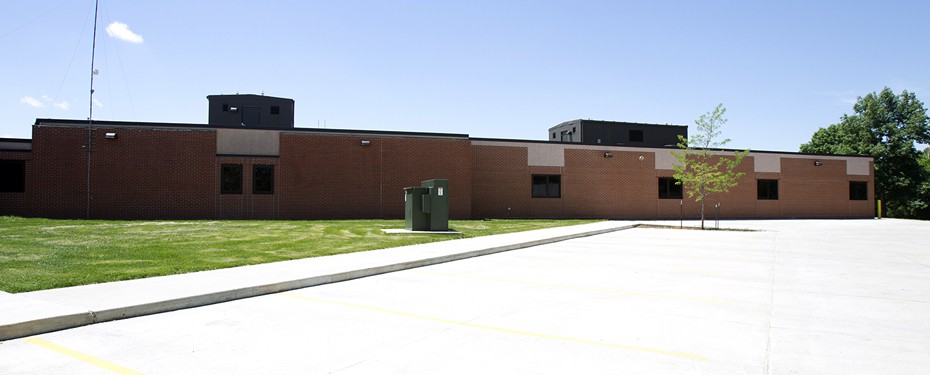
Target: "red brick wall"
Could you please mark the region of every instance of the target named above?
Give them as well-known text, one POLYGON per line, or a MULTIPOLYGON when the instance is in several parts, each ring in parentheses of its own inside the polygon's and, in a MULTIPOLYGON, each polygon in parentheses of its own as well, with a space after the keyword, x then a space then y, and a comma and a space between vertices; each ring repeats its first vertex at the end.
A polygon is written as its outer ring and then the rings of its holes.
POLYGON ((565 151, 564 167, 544 166, 528 166, 527 148, 503 146, 475 146, 474 179, 475 183, 474 212, 475 217, 525 217, 536 218, 557 217, 654 218, 656 214, 657 187, 654 154, 637 152, 613 152, 613 158, 605 158, 603 150, 569 149, 565 151), (561 198, 532 198, 531 181, 533 174, 561 174, 561 198), (644 160, 640 161, 638 156, 643 156, 644 160))
MULTIPOLYGON (((805 158, 786 157, 781 159, 781 173, 754 172, 754 158, 748 155, 737 170, 745 174, 736 187, 724 194, 711 194, 706 203, 707 217, 714 217, 715 203, 720 203, 720 214, 722 218, 865 218, 872 217, 874 213, 874 200, 871 196, 874 191, 872 176, 855 176, 847 175, 846 160, 827 160, 815 157, 805 158), (758 179, 767 179, 778 180, 779 196, 777 200, 758 200, 757 183, 758 179), (851 201, 848 194, 849 181, 869 181, 869 201, 851 201), (822 166, 814 166, 817 160, 821 161, 822 166)), ((678 203, 665 203, 660 200, 660 213, 660 217, 669 217, 668 213, 674 213, 674 219, 678 217, 678 203)), ((699 205, 685 198, 685 217, 699 217, 699 205)), ((673 171, 658 171, 662 176, 671 176, 673 171)))
POLYGON ((563 179, 563 196, 566 216, 578 217, 633 218, 656 218, 658 186, 655 168, 654 153, 633 151, 611 151, 613 157, 605 158, 603 150, 567 149, 565 153, 565 173, 563 179))
POLYGON ((851 217, 864 217, 868 218, 876 216, 875 188, 874 183, 874 164, 870 162, 869 172, 870 172, 868 176, 849 176, 849 181, 863 181, 867 182, 868 190, 868 200, 862 201, 849 201, 849 213, 851 217))
MULTIPOLYGON (((472 213, 477 218, 533 217, 530 200, 531 175, 528 165, 527 149, 523 147, 473 146, 473 186, 472 213)), ((559 198, 539 198, 545 200, 541 205, 548 206, 559 204, 559 198)), ((561 168, 557 168, 545 172, 561 174, 561 168)), ((561 212, 552 211, 553 217, 561 212)))
MULTIPOLYGON (((716 206, 719 202, 720 218, 751 218, 760 216, 757 204, 757 188, 755 180, 755 159, 747 155, 735 171, 743 174, 737 185, 725 193, 711 193, 705 197, 705 218, 715 218, 717 210, 716 206)), ((686 215, 695 218, 700 218, 700 204, 691 199, 690 205, 686 202, 686 215)), ((714 158, 708 162, 716 163, 718 159, 714 158)), ((685 191, 687 202, 687 191, 685 191)))
MULTIPOLYGON (((473 157, 470 140, 453 140, 410 138, 383 138, 376 141, 384 144, 383 158, 382 217, 389 218, 404 218, 404 196, 403 187, 420 186, 421 181, 431 179, 449 179, 449 218, 463 219, 472 217, 472 190, 473 182, 471 161, 473 157)), ((375 147, 376 139, 372 139, 372 147, 375 147)))
MULTIPOLYGON (((619 219, 678 219, 683 214, 686 219, 700 218, 700 204, 685 194, 684 199, 658 199, 658 177, 672 177, 674 170, 655 170, 655 153, 645 151, 611 151, 613 158, 604 158, 604 149, 566 148, 563 167, 528 167, 526 147, 474 145, 474 185, 473 212, 476 217, 592 217, 619 219), (558 174, 562 175, 561 198, 531 198, 531 174, 558 174)), ((871 217, 875 201, 849 201, 848 184, 850 180, 869 180, 870 197, 875 186, 871 176, 847 176, 845 160, 822 160, 823 166, 814 167, 815 158, 782 158, 781 173, 755 173, 755 158, 747 156, 736 170, 744 174, 739 183, 727 193, 713 193, 705 197, 705 219, 716 218, 718 202, 720 218, 845 217, 871 217), (757 179, 779 179, 779 200, 757 200, 757 179)))
POLYGON ((32 216, 52 218, 85 218, 87 206, 87 162, 85 148, 87 141, 87 130, 79 128, 41 126, 35 125, 33 129, 32 150, 32 167, 26 171, 26 187, 29 193, 32 216))
POLYGON ((282 204, 280 210, 282 218, 293 219, 404 218, 404 187, 419 186, 422 180, 437 178, 449 180, 450 218, 471 218, 471 148, 468 140, 323 135, 307 134, 282 134, 280 152, 282 204), (372 142, 367 146, 360 146, 361 139, 372 142))
POLYGON ((24 192, 0 192, 0 215, 31 216, 30 194, 33 188, 30 184, 28 177, 32 171, 32 153, 28 151, 0 151, 0 160, 20 160, 24 161, 26 178, 24 186, 24 192))
POLYGON ((215 189, 217 209, 217 218, 222 219, 280 219, 281 193, 280 182, 281 170, 278 157, 245 157, 222 156, 216 158, 215 175, 215 189), (222 164, 242 164, 242 194, 221 194, 219 183, 222 164), (253 169, 254 165, 274 165, 274 194, 253 194, 253 169))
MULTIPOLYGON (((601 149, 569 148, 564 152, 564 166, 528 166, 528 150, 519 143, 473 146, 469 140, 283 133, 280 137, 280 157, 216 156, 216 133, 208 129, 177 130, 141 128, 95 128, 92 134, 90 214, 94 218, 141 219, 206 218, 241 219, 317 219, 402 218, 404 209, 403 188, 431 178, 444 178, 450 181, 450 214, 451 218, 564 217, 591 217, 621 219, 678 219, 682 207, 686 218, 700 217, 700 206, 685 195, 683 207, 678 199, 658 199, 657 177, 672 176, 672 170, 656 170, 654 152, 610 149, 613 157, 605 158, 601 149), (223 163, 243 164, 243 194, 219 194, 220 167, 223 163), (561 174, 561 198, 532 198, 532 174, 561 174), (275 165, 275 192, 269 195, 252 194, 252 166, 259 164, 275 165), (104 139, 106 131, 119 134, 116 139, 104 139), (367 146, 359 145, 362 139, 372 142, 367 146)), ((814 166, 814 158, 783 157, 780 173, 755 173, 755 159, 749 155, 738 169, 746 174, 729 194, 713 194, 706 199, 707 218, 715 217, 714 205, 719 202, 721 218, 842 217, 871 217, 874 212, 874 176, 847 176, 846 160, 822 159, 822 166, 814 166), (779 179, 779 200, 756 199, 756 179, 779 179), (869 201, 849 201, 848 186, 850 180, 869 182, 869 201)), ((79 127, 34 126, 32 152, 3 152, 0 158, 27 159, 26 193, 0 193, 0 214, 49 217, 84 218, 87 214, 87 157, 84 147, 88 131, 79 127)))
POLYGON ((782 176, 780 187, 781 214, 785 217, 810 218, 853 217, 871 217, 874 213, 874 184, 871 167, 869 176, 847 176, 846 160, 826 160, 811 158, 783 158, 781 166, 782 176), (849 181, 869 181, 869 201, 849 201, 849 181), (822 166, 816 166, 814 160, 821 160, 822 166))
POLYGON ((215 217, 215 202, 218 180, 215 168, 216 132, 209 130, 169 130, 121 128, 117 129, 95 128, 93 132, 93 151, 91 157, 91 218, 129 219, 186 219, 215 217), (117 134, 117 139, 104 139, 104 133, 113 132, 117 134))

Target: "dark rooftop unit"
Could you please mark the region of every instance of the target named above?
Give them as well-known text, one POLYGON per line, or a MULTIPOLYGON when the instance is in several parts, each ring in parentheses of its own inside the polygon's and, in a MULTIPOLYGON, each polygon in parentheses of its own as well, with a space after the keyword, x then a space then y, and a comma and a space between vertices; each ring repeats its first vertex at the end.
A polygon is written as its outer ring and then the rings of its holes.
POLYGON ((222 126, 239 126, 253 128, 278 129, 289 129, 294 128, 294 100, 292 99, 250 94, 235 94, 233 95, 211 95, 207 96, 209 103, 209 111, 208 124, 222 126))
POLYGON ((650 124, 580 119, 564 122, 548 129, 548 141, 559 142, 570 142, 596 145, 654 147, 676 147, 679 135, 687 137, 687 126, 650 124))

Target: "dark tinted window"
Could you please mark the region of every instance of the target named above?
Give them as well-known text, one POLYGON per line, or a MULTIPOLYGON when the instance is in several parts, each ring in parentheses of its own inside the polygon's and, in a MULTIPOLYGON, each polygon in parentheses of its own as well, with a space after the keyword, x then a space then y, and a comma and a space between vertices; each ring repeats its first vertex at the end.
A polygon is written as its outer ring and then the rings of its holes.
POLYGON ((221 173, 220 180, 221 194, 242 194, 242 164, 221 164, 221 173))
POLYGON ((279 115, 280 111, 280 107, 278 106, 271 106, 270 109, 270 114, 275 115, 279 115))
POLYGON ((253 194, 274 194, 274 165, 253 165, 253 194))
POLYGON ((760 179, 757 183, 758 199, 763 200, 778 200, 778 180, 768 180, 760 179))
POLYGON ((849 194, 850 200, 868 200, 868 183, 864 181, 850 181, 849 186, 849 194))
POLYGON ((532 175, 532 197, 552 198, 556 198, 560 197, 560 175, 532 175))
POLYGON ((676 184, 677 180, 671 177, 658 177, 658 191, 659 199, 683 199, 683 194, 682 185, 676 184))
POLYGON ((643 130, 630 130, 629 133, 629 141, 632 142, 642 142, 644 141, 644 137, 643 130))
POLYGON ((24 192, 25 184, 25 160, 0 160, 0 192, 24 192))

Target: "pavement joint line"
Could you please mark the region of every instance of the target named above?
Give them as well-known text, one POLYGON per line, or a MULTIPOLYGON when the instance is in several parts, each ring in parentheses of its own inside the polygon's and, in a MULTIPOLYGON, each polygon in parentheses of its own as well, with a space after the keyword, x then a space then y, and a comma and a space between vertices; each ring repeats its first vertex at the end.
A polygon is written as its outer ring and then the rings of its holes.
POLYGON ((737 277, 735 273, 704 272, 686 269, 674 269, 670 268, 666 269, 641 267, 634 267, 617 264, 605 264, 564 260, 558 260, 524 257, 520 257, 521 262, 525 260, 534 262, 563 265, 568 264, 582 266, 597 266, 620 269, 626 270, 647 272, 656 273, 664 273, 686 275, 721 278, 730 278, 737 277))
POLYGON ((34 337, 25 339, 25 342, 40 346, 58 353, 104 369, 119 374, 142 374, 142 373, 117 365, 113 363, 66 347, 37 337, 34 337))
MULTIPOLYGON (((591 229, 578 232, 515 242, 499 245, 481 246, 467 250, 436 256, 390 263, 364 268, 351 268, 344 271, 233 289, 216 291, 105 309, 88 309, 79 316, 88 317, 76 322, 73 316, 66 315, 0 324, 0 341, 25 337, 105 322, 156 314, 278 293, 394 272, 531 247, 636 228, 640 223, 633 222, 627 224, 597 229, 591 229)), ((213 270, 220 273, 229 269, 213 270)), ((482 236, 475 239, 486 238, 491 236, 482 236)), ((432 244, 450 243, 446 241, 432 244)))
POLYGON ((290 293, 281 293, 279 295, 307 301, 337 305, 390 314, 411 318, 480 329, 526 336, 583 344, 663 355, 689 359, 705 361, 710 359, 709 357, 675 351, 629 345, 609 343, 542 333, 526 331, 480 324, 422 315, 383 308, 352 303, 311 297, 290 293))
POLYGON ((613 294, 642 297, 666 298, 702 302, 722 304, 729 304, 730 302, 726 300, 709 298, 678 296, 672 295, 624 291, 602 288, 593 288, 583 287, 561 284, 552 284, 539 282, 511 279, 492 277, 468 275, 418 270, 411 271, 422 274, 473 279, 481 280, 501 282, 553 288, 584 291, 599 293, 613 294))

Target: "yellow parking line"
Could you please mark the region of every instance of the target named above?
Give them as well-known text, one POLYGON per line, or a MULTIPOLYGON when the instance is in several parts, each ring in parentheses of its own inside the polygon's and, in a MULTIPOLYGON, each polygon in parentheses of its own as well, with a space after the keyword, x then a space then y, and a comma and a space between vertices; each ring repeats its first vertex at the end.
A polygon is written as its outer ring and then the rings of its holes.
POLYGON ((40 338, 27 338, 25 341, 51 350, 79 360, 92 365, 120 374, 142 374, 142 373, 128 369, 104 360, 65 347, 40 338))
POLYGON ((464 278, 511 283, 538 286, 543 287, 576 290, 601 293, 646 297, 662 298, 686 300, 711 303, 728 304, 727 300, 693 297, 659 294, 615 290, 611 289, 579 287, 575 286, 559 284, 552 284, 528 281, 490 277, 455 274, 418 270, 414 270, 411 272, 434 275, 464 278))
POLYGON ((570 342, 620 349, 658 354, 698 360, 708 360, 709 358, 704 356, 659 349, 618 344, 607 343, 590 340, 567 337, 505 328, 447 319, 427 316, 381 308, 373 306, 369 306, 352 303, 310 297, 289 293, 283 293, 280 295, 310 301, 344 306, 380 312, 412 318, 442 323, 469 327, 499 332, 570 342))

